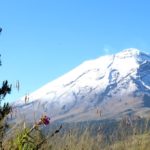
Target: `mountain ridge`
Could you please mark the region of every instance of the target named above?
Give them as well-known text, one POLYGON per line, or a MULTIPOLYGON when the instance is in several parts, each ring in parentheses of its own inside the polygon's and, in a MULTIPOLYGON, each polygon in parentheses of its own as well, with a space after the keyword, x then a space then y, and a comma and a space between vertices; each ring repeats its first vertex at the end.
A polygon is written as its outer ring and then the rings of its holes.
POLYGON ((17 109, 22 109, 22 114, 24 113, 28 116, 28 120, 31 120, 31 116, 28 115, 36 112, 35 120, 42 114, 45 113, 51 116, 56 120, 74 121, 89 120, 95 120, 111 118, 118 118, 124 115, 131 114, 131 113, 142 116, 145 111, 149 111, 149 107, 145 105, 150 103, 148 102, 150 92, 150 55, 139 51, 138 49, 130 48, 113 55, 109 55, 100 57, 94 60, 86 61, 79 66, 72 70, 68 73, 53 81, 47 84, 36 91, 30 94, 30 101, 25 104, 24 97, 20 100, 14 104, 17 109), (102 116, 99 116, 98 111, 102 112, 102 116), (144 99, 145 94, 148 98, 144 99))

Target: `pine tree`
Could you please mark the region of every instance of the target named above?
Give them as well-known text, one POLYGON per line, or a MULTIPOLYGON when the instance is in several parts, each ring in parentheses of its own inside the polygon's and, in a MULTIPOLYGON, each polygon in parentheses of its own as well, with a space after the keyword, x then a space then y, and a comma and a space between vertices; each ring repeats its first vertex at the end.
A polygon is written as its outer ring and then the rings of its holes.
MULTIPOLYGON (((5 123, 5 118, 8 113, 9 115, 9 113, 11 110, 11 108, 8 103, 4 103, 3 106, 1 103, 2 99, 3 101, 5 97, 8 93, 9 95, 11 91, 11 85, 9 85, 7 80, 5 80, 5 82, 4 80, 0 89, 0 150, 3 150, 3 148, 2 144, 5 131, 5 130, 7 126, 6 121, 5 123)), ((2 28, 0 26, 0 33, 2 32, 2 28)), ((1 59, 0 61, 0 66, 1 64, 1 59)))

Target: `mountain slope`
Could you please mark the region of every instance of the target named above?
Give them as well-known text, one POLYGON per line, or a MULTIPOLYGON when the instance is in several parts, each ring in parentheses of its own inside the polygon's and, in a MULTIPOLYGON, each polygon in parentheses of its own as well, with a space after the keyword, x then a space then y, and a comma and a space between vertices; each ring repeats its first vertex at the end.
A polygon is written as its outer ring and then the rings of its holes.
POLYGON ((46 113, 54 119, 52 120, 74 121, 91 120, 95 120, 113 118, 118 118, 124 115, 129 114, 145 115, 150 109, 150 55, 142 52, 136 49, 127 49, 123 51, 114 55, 106 56, 101 57, 94 60, 87 61, 68 73, 42 87, 38 90, 30 94, 30 101, 25 105, 24 97, 20 100, 15 103, 14 111, 19 112, 15 118, 24 118, 30 120, 37 120, 41 114, 46 113))

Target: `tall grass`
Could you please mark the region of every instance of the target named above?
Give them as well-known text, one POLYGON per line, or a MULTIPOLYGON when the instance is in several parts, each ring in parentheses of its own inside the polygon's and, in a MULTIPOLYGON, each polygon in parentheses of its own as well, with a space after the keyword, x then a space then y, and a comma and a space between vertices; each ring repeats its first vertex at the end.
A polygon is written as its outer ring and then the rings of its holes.
MULTIPOLYGON (((47 130, 47 134, 43 135, 44 132, 40 131, 36 130, 38 131, 32 133, 32 137, 34 138, 34 143, 39 143, 45 139, 40 148, 37 149, 46 150, 149 150, 150 144, 150 120, 146 119, 131 120, 129 117, 130 121, 126 118, 127 119, 123 119, 118 122, 104 122, 106 123, 96 122, 83 123, 75 124, 63 124, 63 127, 61 131, 57 134, 53 134, 53 131, 57 131, 55 130, 58 129, 58 125, 56 126, 50 126, 51 130, 47 130)), ((16 131, 16 136, 5 141, 5 149, 8 150, 12 149, 17 150, 18 148, 16 143, 17 135, 21 135, 23 131, 23 130, 20 129, 19 131, 16 131)), ((35 148, 31 146, 31 150, 35 148)))

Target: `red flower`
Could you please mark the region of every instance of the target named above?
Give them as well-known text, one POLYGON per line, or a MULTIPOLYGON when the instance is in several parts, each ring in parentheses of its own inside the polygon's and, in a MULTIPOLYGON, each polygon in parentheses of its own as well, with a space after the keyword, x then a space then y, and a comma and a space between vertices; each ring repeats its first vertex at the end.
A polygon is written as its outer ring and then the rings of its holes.
POLYGON ((44 115, 45 116, 42 116, 37 124, 40 125, 45 124, 43 125, 48 125, 50 122, 50 118, 48 116, 44 115))

